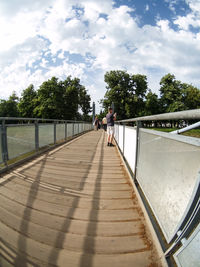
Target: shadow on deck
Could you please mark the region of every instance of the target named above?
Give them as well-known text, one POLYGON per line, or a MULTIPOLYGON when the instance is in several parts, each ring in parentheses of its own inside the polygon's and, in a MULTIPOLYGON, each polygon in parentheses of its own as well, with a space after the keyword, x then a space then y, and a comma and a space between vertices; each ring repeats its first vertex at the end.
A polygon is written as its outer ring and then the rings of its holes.
POLYGON ((62 266, 83 267, 102 266, 106 267, 113 266, 118 267, 133 266, 137 267, 148 266, 161 266, 157 254, 145 223, 144 217, 141 211, 116 147, 106 147, 106 134, 102 131, 90 132, 42 156, 12 171, 1 179, 0 188, 0 266, 62 266))

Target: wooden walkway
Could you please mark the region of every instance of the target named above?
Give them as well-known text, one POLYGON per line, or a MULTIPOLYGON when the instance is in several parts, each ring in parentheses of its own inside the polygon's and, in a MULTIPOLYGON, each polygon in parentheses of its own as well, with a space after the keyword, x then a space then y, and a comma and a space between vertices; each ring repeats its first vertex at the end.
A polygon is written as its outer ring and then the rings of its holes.
POLYGON ((156 251, 148 233, 144 218, 128 180, 128 178, 116 147, 106 147, 106 134, 102 131, 96 132, 92 131, 20 167, 5 175, 0 181, 0 266, 34 266, 93 267, 127 267, 160 266, 156 251))

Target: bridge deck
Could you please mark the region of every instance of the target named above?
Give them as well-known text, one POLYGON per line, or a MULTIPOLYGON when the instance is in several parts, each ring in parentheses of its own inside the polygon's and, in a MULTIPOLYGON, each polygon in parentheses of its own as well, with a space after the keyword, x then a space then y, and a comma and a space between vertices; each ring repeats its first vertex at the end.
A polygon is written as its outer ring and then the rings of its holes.
MULTIPOLYGON (((90 132, 12 171, 1 179, 0 188, 0 254, 8 260, 13 266, 59 266, 86 267, 97 266, 104 267, 133 266, 137 267, 148 266, 160 266, 154 246, 146 227, 143 215, 138 205, 137 200, 128 181, 128 177, 115 147, 107 147, 105 132, 100 131, 96 132, 90 132)), ((11 266, 4 261, 1 257, 0 266, 11 266)))

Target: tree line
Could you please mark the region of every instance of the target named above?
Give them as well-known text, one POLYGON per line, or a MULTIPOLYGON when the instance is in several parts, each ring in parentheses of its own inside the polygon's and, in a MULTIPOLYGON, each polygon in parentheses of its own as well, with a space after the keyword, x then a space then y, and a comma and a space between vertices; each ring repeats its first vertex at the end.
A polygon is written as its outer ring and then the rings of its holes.
POLYGON ((8 100, 0 99, 0 117, 13 117, 36 118, 61 119, 68 120, 90 120, 89 114, 91 110, 90 101, 91 103, 91 98, 84 86, 80 84, 80 80, 77 78, 72 79, 70 75, 63 81, 59 81, 58 78, 54 77, 42 83, 37 92, 32 84, 27 88, 23 91, 19 99, 14 91, 8 100))
POLYGON ((104 80, 107 85, 107 90, 104 97, 101 101, 104 111, 101 111, 100 117, 104 116, 107 111, 108 106, 109 106, 113 103, 118 116, 116 117, 119 119, 125 119, 134 118, 140 116, 144 116, 157 114, 171 112, 200 108, 200 90, 196 87, 190 84, 184 83, 176 79, 174 75, 170 73, 162 77, 160 83, 159 96, 151 91, 148 87, 147 78, 145 75, 137 74, 130 74, 125 71, 119 70, 114 70, 105 73, 104 80))
MULTIPOLYGON (((106 92, 103 99, 100 101, 104 109, 100 113, 99 119, 107 114, 107 109, 113 102, 119 119, 126 119, 143 116, 200 108, 200 90, 192 85, 180 81, 172 74, 168 74, 162 77, 160 83, 159 96, 148 88, 147 76, 139 74, 129 74, 128 72, 120 70, 114 70, 107 72, 104 76, 104 80, 106 84, 106 92)), ((59 119, 70 120, 91 120, 91 105, 90 107, 91 98, 84 86, 80 84, 80 81, 77 77, 72 79, 69 75, 64 81, 60 81, 58 78, 54 77, 42 83, 37 91, 32 84, 22 92, 21 97, 17 97, 15 92, 10 96, 8 100, 0 99, 0 117, 15 117, 59 119)))

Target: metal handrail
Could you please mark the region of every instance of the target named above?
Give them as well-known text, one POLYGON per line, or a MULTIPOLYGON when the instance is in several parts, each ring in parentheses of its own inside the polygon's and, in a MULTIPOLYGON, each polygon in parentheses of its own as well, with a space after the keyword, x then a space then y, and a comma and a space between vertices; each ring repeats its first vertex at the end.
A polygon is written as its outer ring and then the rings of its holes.
POLYGON ((63 122, 70 122, 83 123, 85 122, 86 124, 86 121, 69 120, 67 120, 53 119, 37 118, 30 118, 14 117, 0 117, 0 121, 5 120, 5 121, 8 120, 20 120, 25 121, 23 120, 31 121, 29 120, 34 121, 49 121, 53 122, 57 121, 58 123, 58 121, 63 122))
POLYGON ((124 123, 142 121, 154 121, 171 120, 199 120, 200 118, 200 109, 196 109, 192 110, 182 111, 177 112, 167 113, 154 115, 148 116, 146 116, 134 118, 123 120, 115 121, 118 123, 124 123))
POLYGON ((193 124, 178 130, 172 131, 171 134, 178 134, 183 133, 190 130, 200 127, 200 121, 198 122, 193 124))

